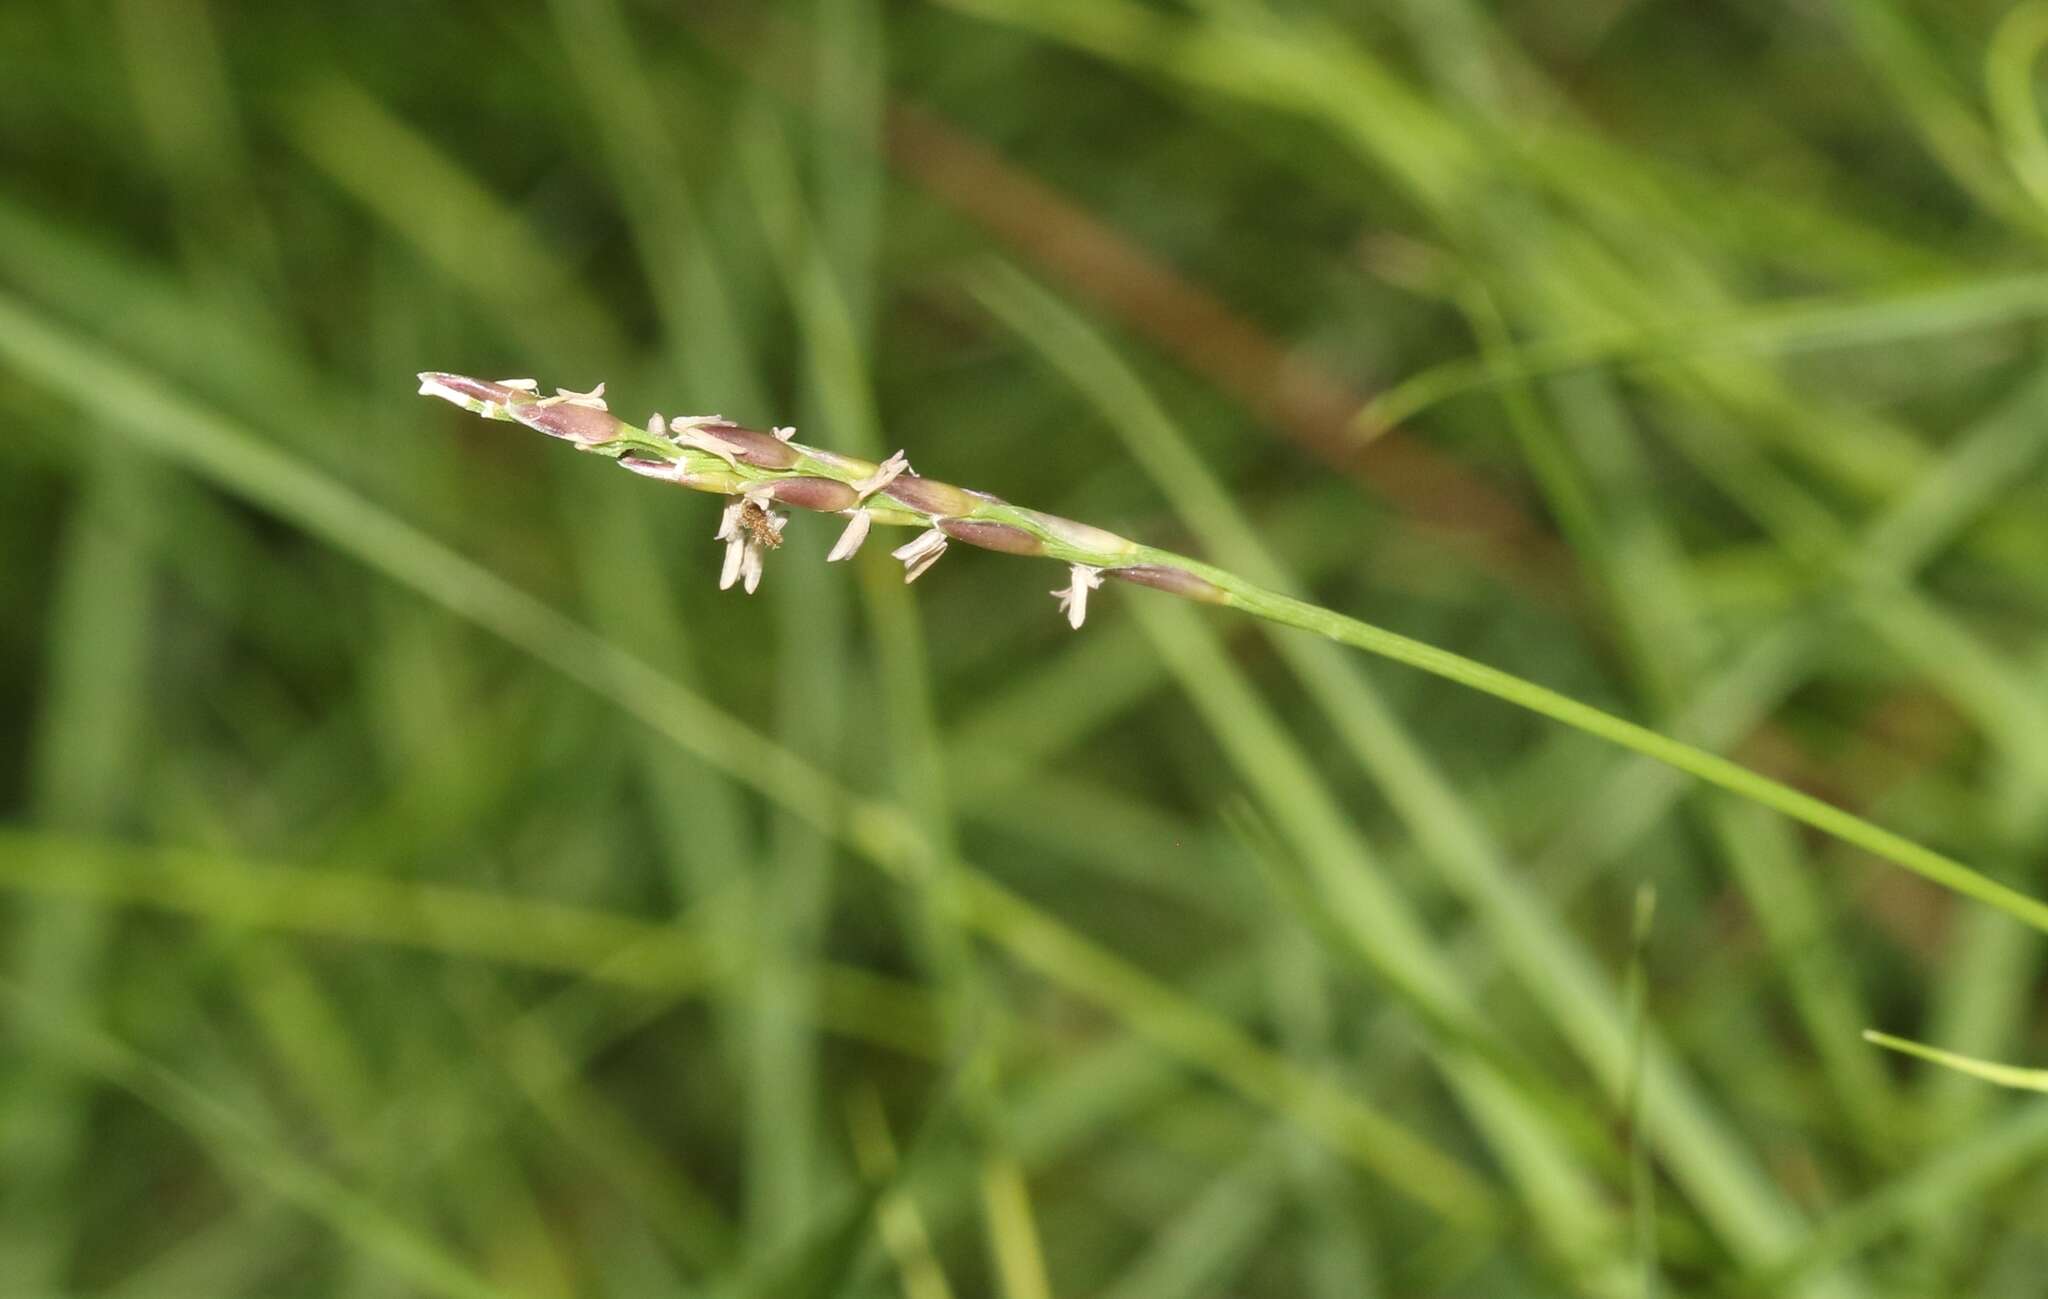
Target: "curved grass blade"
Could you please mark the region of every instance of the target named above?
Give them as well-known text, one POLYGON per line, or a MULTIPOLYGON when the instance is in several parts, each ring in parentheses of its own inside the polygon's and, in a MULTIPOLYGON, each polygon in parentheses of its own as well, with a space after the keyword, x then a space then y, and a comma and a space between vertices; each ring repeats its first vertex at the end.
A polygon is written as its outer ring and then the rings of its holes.
POLYGON ((1867 1042, 1930 1062, 2007 1088, 2048 1093, 2048 1069, 2033 1069, 1991 1062, 1937 1048, 1873 1030, 1864 1030, 1863 1037, 1867 1042))

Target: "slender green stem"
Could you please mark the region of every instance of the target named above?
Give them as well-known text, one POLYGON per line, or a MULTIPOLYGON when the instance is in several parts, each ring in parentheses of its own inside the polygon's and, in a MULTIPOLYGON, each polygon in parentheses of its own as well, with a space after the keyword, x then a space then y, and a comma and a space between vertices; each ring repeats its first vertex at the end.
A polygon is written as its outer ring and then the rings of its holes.
POLYGON ((1264 590, 1212 570, 1206 570, 1230 595, 1229 604, 1269 620, 1311 631, 1491 695, 1649 757, 1737 795, 1773 809, 1962 894, 1994 906, 2048 933, 2048 904, 2002 884, 1956 860, 1720 756, 1607 713, 1552 690, 1450 652, 1328 610, 1264 590))
POLYGON ((872 523, 937 529, 949 539, 1010 553, 1046 557, 1314 633, 1490 695, 1645 756, 1778 812, 2048 932, 2048 905, 1944 855, 1718 755, 1620 718, 1535 683, 1434 646, 1262 587, 1213 566, 1064 518, 1010 504, 993 496, 906 473, 873 487, 878 465, 719 421, 687 421, 674 433, 661 421, 642 429, 617 419, 594 397, 541 398, 533 391, 446 374, 422 374, 422 390, 492 419, 522 423, 635 469, 691 488, 726 495, 746 495, 828 512, 866 515, 872 523))
POLYGON ((1865 1030, 1862 1037, 1870 1043, 1905 1054, 1917 1057, 2008 1088, 2048 1093, 2048 1069, 2026 1068, 1987 1061, 1937 1048, 1874 1030, 1865 1030))

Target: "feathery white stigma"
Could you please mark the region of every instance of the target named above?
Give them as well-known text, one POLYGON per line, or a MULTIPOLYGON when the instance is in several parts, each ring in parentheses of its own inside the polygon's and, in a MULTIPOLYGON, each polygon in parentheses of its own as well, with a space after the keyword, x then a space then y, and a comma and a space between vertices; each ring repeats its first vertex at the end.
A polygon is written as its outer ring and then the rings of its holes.
POLYGON ((876 467, 872 473, 849 484, 863 501, 876 492, 884 488, 910 469, 904 451, 898 450, 876 467))
POLYGON ((721 415, 677 417, 669 421, 669 430, 673 441, 680 445, 692 447, 718 457, 736 470, 737 462, 732 446, 709 431, 709 427, 726 424, 721 415))
POLYGON ((827 562, 836 562, 850 558, 859 550, 870 530, 871 518, 869 512, 863 509, 856 509, 850 512, 847 525, 827 556, 827 562))
POLYGON ((1099 568, 1074 563, 1070 568, 1070 585, 1066 588, 1049 592, 1057 598, 1061 611, 1065 613, 1072 628, 1078 630, 1085 622, 1088 593, 1102 584, 1099 568))
POLYGON ((903 562, 906 571, 905 578, 906 583, 913 582, 935 563, 947 547, 948 539, 943 531, 935 527, 920 534, 911 541, 891 552, 893 557, 903 562))
MULTIPOLYGON (((566 404, 579 406, 601 411, 609 411, 608 405, 603 398, 605 384, 601 381, 592 390, 581 392, 558 387, 554 396, 540 399, 536 404, 542 407, 566 404)), ((506 384, 506 386, 521 387, 528 391, 535 391, 537 386, 531 379, 506 384)))

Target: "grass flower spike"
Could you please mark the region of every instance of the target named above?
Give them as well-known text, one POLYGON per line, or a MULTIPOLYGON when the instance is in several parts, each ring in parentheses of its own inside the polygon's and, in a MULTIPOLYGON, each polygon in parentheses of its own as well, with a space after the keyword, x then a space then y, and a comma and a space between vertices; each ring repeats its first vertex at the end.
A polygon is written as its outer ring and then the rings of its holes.
POLYGON ((519 423, 649 477, 731 498, 716 537, 727 544, 720 585, 757 589, 766 551, 780 547, 785 516, 774 505, 845 515, 850 520, 827 559, 851 557, 875 524, 922 529, 914 539, 891 553, 905 565, 906 582, 921 576, 954 541, 1014 555, 1046 558, 1069 565, 1069 585, 1053 592, 1071 627, 1082 626, 1090 593, 1110 577, 1294 627, 1394 660, 1493 696, 1633 751, 1777 811, 2048 932, 2048 905, 1942 854, 1748 768, 1498 669, 1266 588, 1211 565, 1071 520, 915 474, 900 450, 880 464, 799 443, 792 429, 752 430, 714 416, 650 422, 644 429, 616 419, 604 404, 602 387, 541 398, 532 380, 493 383, 445 372, 420 373, 420 393, 438 397, 488 419, 519 423))

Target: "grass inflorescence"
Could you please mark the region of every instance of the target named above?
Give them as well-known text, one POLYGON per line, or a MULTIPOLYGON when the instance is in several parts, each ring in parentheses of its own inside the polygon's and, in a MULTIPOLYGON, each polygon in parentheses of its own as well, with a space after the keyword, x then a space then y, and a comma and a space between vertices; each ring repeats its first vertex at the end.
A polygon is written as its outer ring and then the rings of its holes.
POLYGON ((419 390, 491 419, 515 422, 614 460, 634 473, 734 498, 715 537, 729 547, 719 586, 727 590, 743 575, 750 595, 761 577, 762 551, 780 546, 781 521, 768 503, 846 516, 850 522, 828 559, 850 558, 873 522, 922 528, 919 538, 892 553, 904 562, 906 582, 914 581, 955 541, 1012 555, 1051 558, 1071 565, 1070 586, 1053 592, 1075 630, 1084 622, 1087 594, 1105 576, 1234 609, 1373 652, 1506 700, 1647 756, 1815 827, 2048 933, 2048 905, 1971 868, 1764 775, 1483 664, 1262 587, 1203 562, 1131 541, 1101 529, 911 473, 901 452, 878 464, 796 443, 792 427, 762 433, 715 417, 651 418, 642 428, 616 418, 597 390, 542 397, 531 379, 495 383, 442 372, 422 372, 419 390))

